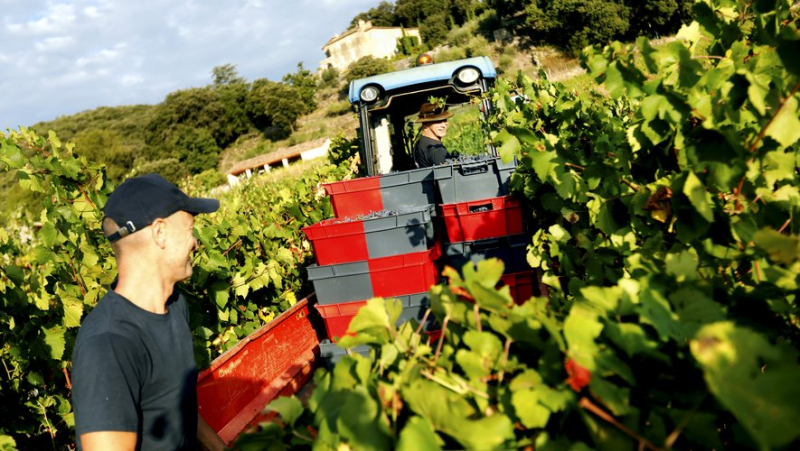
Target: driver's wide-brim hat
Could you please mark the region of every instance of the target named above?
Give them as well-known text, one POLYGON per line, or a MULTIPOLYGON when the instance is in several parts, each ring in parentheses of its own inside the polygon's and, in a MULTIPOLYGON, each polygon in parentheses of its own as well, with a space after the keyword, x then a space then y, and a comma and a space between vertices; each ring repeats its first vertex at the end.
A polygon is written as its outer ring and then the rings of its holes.
POLYGON ((448 111, 446 105, 444 107, 429 103, 425 103, 421 105, 418 117, 415 122, 420 123, 433 122, 437 122, 445 120, 453 116, 453 113, 448 111))

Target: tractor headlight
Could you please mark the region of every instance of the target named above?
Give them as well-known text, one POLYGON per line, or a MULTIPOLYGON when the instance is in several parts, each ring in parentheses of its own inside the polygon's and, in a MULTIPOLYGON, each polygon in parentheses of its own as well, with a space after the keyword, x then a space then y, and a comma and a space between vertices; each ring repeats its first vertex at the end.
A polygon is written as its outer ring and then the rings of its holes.
POLYGON ((457 74, 457 79, 462 83, 466 85, 472 84, 479 78, 480 74, 478 70, 472 67, 468 67, 460 70, 457 74))
POLYGON ((375 101, 378 97, 379 93, 379 89, 374 86, 368 86, 361 90, 360 95, 360 99, 365 102, 371 102, 375 101))

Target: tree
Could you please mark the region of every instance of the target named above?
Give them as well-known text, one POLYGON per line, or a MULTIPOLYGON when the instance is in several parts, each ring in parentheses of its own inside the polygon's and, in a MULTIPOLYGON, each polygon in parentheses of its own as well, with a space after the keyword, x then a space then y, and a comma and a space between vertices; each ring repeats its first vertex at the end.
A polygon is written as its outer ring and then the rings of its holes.
POLYGON ((284 75, 282 82, 296 88, 300 91, 301 96, 307 107, 305 113, 312 111, 316 108, 316 103, 314 97, 316 93, 318 82, 318 77, 308 70, 303 67, 303 63, 299 62, 297 65, 297 71, 294 73, 284 75))
POLYGON ((184 125, 179 125, 174 131, 169 142, 167 143, 172 155, 183 164, 185 170, 192 174, 198 174, 206 170, 212 169, 216 168, 219 157, 220 149, 208 129, 202 128, 195 128, 184 125))
POLYGON ((230 108, 231 102, 225 100, 234 100, 239 99, 235 94, 239 88, 228 88, 220 90, 210 87, 204 88, 194 88, 173 92, 158 106, 146 130, 146 143, 151 146, 159 147, 169 140, 176 127, 182 124, 198 129, 207 129, 214 138, 218 147, 223 148, 232 143, 250 127, 245 118, 240 116, 235 110, 230 108))
POLYGON ((116 181, 121 181, 124 176, 130 171, 133 165, 134 156, 130 148, 122 144, 122 138, 117 132, 109 130, 96 130, 92 129, 78 132, 74 137, 73 140, 76 145, 76 152, 80 155, 86 156, 89 161, 104 163, 106 166, 106 173, 109 178, 116 181))
POLYGON ((634 39, 639 35, 652 37, 676 32, 680 28, 681 24, 690 20, 691 16, 691 5, 695 2, 688 0, 625 0, 631 11, 630 28, 627 38, 634 39))
POLYGON ((286 137, 294 130, 297 119, 309 110, 304 100, 300 89, 283 83, 270 81, 266 79, 258 79, 253 82, 246 104, 247 111, 254 125, 263 131, 272 126, 276 127, 278 132, 275 137, 286 137))
POLYGON ((175 158, 168 158, 152 161, 148 161, 136 167, 138 173, 142 174, 153 173, 157 173, 167 180, 175 184, 179 183, 181 179, 185 178, 188 174, 184 165, 184 164, 175 158))
POLYGON ((239 76, 235 65, 231 64, 226 64, 221 66, 217 66, 212 69, 213 82, 214 86, 246 83, 245 79, 239 76))
POLYGON ((358 79, 370 76, 389 72, 393 70, 393 66, 388 60, 381 58, 376 58, 370 55, 361 58, 350 65, 346 71, 346 78, 348 82, 358 79))
POLYGON ((395 13, 395 6, 387 1, 382 1, 377 7, 371 8, 365 13, 361 13, 355 16, 351 21, 350 28, 357 27, 360 20, 371 22, 373 26, 380 27, 391 27, 397 25, 397 19, 395 13))
POLYGON ((526 18, 522 29, 534 42, 544 42, 556 45, 576 54, 584 47, 591 44, 603 44, 610 40, 624 37, 630 28, 630 9, 624 4, 618 1, 592 0, 534 0, 525 7, 526 18))
POLYGON ((183 90, 172 93, 158 106, 146 130, 146 142, 148 146, 145 158, 152 161, 167 158, 175 158, 186 165, 193 174, 215 166, 219 151, 235 141, 240 135, 248 131, 251 125, 243 106, 247 93, 247 86, 239 83, 183 90), (187 135, 198 135, 192 138, 187 135))

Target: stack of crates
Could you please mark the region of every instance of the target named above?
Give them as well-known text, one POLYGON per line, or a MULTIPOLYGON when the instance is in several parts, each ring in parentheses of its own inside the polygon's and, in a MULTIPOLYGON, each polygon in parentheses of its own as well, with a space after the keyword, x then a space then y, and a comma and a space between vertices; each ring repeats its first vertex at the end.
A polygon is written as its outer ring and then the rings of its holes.
POLYGON ((331 199, 335 217, 302 229, 314 249, 316 264, 307 267, 309 279, 314 287, 318 303, 316 307, 323 319, 331 343, 322 343, 321 348, 322 358, 338 360, 343 351, 334 344, 347 333, 348 326, 360 307, 373 297, 398 298, 404 304, 400 322, 414 318, 421 321, 429 305, 429 288, 439 282, 439 269, 437 265, 441 250, 435 235, 433 219, 435 215, 435 191, 432 168, 426 168, 372 177, 349 180, 326 184, 325 189, 331 199))
MULTIPOLYGON (((446 264, 460 270, 464 264, 494 257, 505 261, 506 269, 501 283, 509 286, 514 301, 523 302, 533 294, 533 274, 526 261, 526 249, 531 237, 525 230, 521 203, 509 195, 508 180, 516 166, 516 162, 503 163, 498 157, 484 157, 465 162, 324 184, 336 217, 302 229, 314 248, 316 263, 307 269, 319 303, 316 307, 323 319, 331 343, 321 343, 321 356, 330 366, 346 353, 335 344, 347 332, 350 322, 360 308, 372 297, 398 298, 404 304, 400 322, 413 318, 421 320, 429 305, 429 287, 439 282, 440 268, 446 264)), ((366 354, 368 347, 358 347, 353 351, 366 354)), ((426 326, 427 332, 433 329, 432 319, 426 326)))
POLYGON ((530 298, 533 293, 534 275, 526 260, 527 248, 530 238, 523 221, 522 206, 518 200, 509 195, 508 180, 516 165, 514 161, 504 163, 498 157, 470 162, 441 166, 434 168, 434 177, 441 202, 436 208, 442 224, 443 250, 443 262, 459 270, 469 261, 475 263, 488 258, 497 258, 505 262, 505 272, 501 280, 502 284, 509 286, 511 295, 518 304, 530 298))

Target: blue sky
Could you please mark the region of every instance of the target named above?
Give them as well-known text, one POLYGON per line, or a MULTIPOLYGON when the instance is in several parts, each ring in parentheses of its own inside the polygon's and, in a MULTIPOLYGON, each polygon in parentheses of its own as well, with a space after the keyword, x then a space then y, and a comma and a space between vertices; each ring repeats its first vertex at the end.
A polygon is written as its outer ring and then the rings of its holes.
POLYGON ((296 64, 302 60, 306 68, 315 69, 324 57, 321 47, 330 37, 345 30, 355 15, 377 5, 379 0, 72 0, 0 0, 0 132, 103 106, 159 103, 171 91, 210 84, 212 67, 230 63, 236 65, 240 75, 250 81, 263 77, 278 81, 285 73, 296 71, 296 64))

